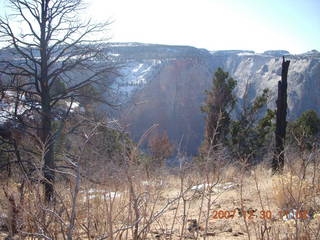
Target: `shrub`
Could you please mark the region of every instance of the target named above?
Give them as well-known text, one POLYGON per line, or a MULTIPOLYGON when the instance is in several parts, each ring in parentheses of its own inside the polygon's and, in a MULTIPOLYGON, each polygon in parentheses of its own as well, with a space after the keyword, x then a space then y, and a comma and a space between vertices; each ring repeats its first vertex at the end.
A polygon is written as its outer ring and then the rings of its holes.
POLYGON ((311 207, 311 201, 313 190, 313 185, 309 181, 305 179, 301 179, 297 176, 296 176, 289 173, 285 175, 278 175, 274 176, 272 180, 273 188, 273 192, 275 203, 280 209, 301 209, 302 207, 305 209, 311 207))

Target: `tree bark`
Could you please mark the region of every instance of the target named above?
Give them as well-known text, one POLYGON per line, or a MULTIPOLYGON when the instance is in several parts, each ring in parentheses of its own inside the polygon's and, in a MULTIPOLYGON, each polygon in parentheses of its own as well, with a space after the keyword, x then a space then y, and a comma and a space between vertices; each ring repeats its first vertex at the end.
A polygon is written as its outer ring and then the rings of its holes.
MULTIPOLYGON (((57 135, 52 126, 58 114, 64 122, 68 117, 69 110, 61 115, 55 110, 60 101, 69 101, 82 96, 109 104, 109 102, 97 96, 82 94, 81 90, 89 86, 94 87, 99 85, 99 93, 110 89, 111 81, 105 81, 106 73, 114 72, 114 65, 96 64, 96 58, 108 60, 103 39, 93 40, 91 36, 96 33, 100 33, 105 30, 109 23, 92 24, 90 20, 85 23, 76 18, 82 9, 82 1, 78 0, 22 0, 9 0, 9 5, 12 9, 12 13, 7 17, 0 17, 0 34, 6 44, 5 48, 8 49, 9 61, 4 56, 0 57, 0 73, 13 80, 8 82, 8 89, 23 93, 29 99, 15 98, 19 104, 25 104, 31 108, 23 114, 28 118, 39 113, 40 125, 37 120, 32 124, 25 124, 24 118, 19 119, 31 133, 36 129, 43 146, 43 165, 42 169, 44 192, 47 202, 53 200, 55 175, 55 142, 57 135), (23 22, 25 26, 22 33, 9 22, 17 20, 23 22), (59 82, 66 85, 63 90, 54 93, 55 84, 59 82), (78 81, 72 77, 78 70, 84 75, 78 81), (19 58, 19 63, 15 60, 19 58)), ((0 129, 0 134, 9 137, 8 133, 0 129)))
POLYGON ((54 142, 51 135, 52 129, 51 109, 46 106, 50 105, 45 102, 47 101, 43 101, 42 108, 42 115, 43 113, 41 126, 42 128, 42 134, 41 138, 42 142, 44 145, 44 159, 43 174, 45 181, 44 180, 44 185, 45 201, 50 202, 53 198, 54 189, 53 186, 55 178, 55 173, 54 168, 55 170, 54 157, 54 142))
POLYGON ((290 61, 286 61, 283 56, 282 68, 281 81, 278 82, 278 98, 276 102, 277 106, 276 119, 276 124, 275 137, 276 141, 275 146, 275 150, 272 163, 272 167, 273 173, 282 173, 284 166, 284 148, 286 132, 287 120, 286 122, 287 108, 287 78, 290 61))
POLYGON ((54 161, 54 142, 51 135, 52 131, 52 122, 50 91, 48 75, 48 42, 46 38, 47 30, 48 0, 42 0, 41 9, 41 22, 40 26, 41 30, 40 49, 41 61, 41 71, 40 75, 41 95, 41 140, 44 145, 44 158, 43 175, 45 180, 44 183, 44 189, 45 199, 48 203, 53 199, 53 195, 54 191, 53 185, 55 178, 55 174, 54 170, 55 166, 54 161))

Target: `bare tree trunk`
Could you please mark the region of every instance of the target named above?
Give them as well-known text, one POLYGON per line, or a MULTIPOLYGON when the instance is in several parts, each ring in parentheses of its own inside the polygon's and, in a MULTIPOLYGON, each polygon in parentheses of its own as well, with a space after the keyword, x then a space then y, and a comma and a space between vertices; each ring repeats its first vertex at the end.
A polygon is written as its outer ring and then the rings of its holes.
POLYGON ((43 174, 45 179, 44 185, 45 201, 50 202, 53 198, 53 191, 54 193, 53 184, 55 179, 54 166, 54 142, 51 135, 52 131, 52 124, 50 91, 48 75, 48 50, 47 29, 48 4, 48 0, 42 0, 41 9, 41 21, 40 25, 41 31, 40 50, 41 60, 41 74, 40 78, 41 92, 41 114, 42 112, 41 121, 41 139, 44 146, 44 159, 43 174))
POLYGON ((54 155, 54 142, 51 135, 52 129, 52 128, 51 124, 52 120, 50 116, 51 112, 50 108, 48 109, 44 109, 43 107, 42 114, 43 114, 42 119, 42 141, 45 145, 43 146, 45 146, 43 173, 45 179, 44 184, 45 201, 50 202, 53 198, 54 189, 53 186, 55 179, 55 173, 54 168, 55 170, 54 155))
MULTIPOLYGON (((0 30, 1 40, 7 43, 5 48, 8 49, 9 58, 0 57, 0 73, 13 80, 7 83, 7 88, 28 96, 28 100, 17 97, 16 100, 21 104, 26 104, 30 109, 23 114, 27 117, 40 114, 41 121, 39 129, 38 122, 28 127, 29 131, 40 129, 39 136, 43 145, 43 166, 42 170, 45 181, 43 181, 45 198, 47 202, 53 200, 55 175, 55 155, 54 151, 56 135, 51 126, 58 114, 55 110, 60 100, 66 101, 81 97, 91 98, 96 101, 100 101, 109 104, 102 96, 88 96, 80 91, 84 88, 98 86, 102 94, 103 90, 110 89, 111 81, 105 81, 106 74, 114 70, 113 65, 95 64, 93 60, 98 58, 108 60, 105 51, 104 39, 92 40, 92 34, 104 31, 109 24, 108 22, 93 24, 89 21, 85 22, 79 20, 77 16, 83 8, 82 0, 22 0, 11 0, 7 2, 11 10, 8 17, 0 17, 0 30), (16 27, 11 26, 11 21, 23 22, 25 27, 21 33, 16 27), (64 90, 54 92, 54 85, 59 82, 67 86, 64 90), (75 80, 70 76, 81 69, 82 73, 81 79, 75 80)), ((68 118, 69 111, 62 116, 64 120, 68 118)), ((0 128, 0 136, 7 133, 0 128)), ((25 121, 21 116, 19 121, 25 121)))
POLYGON ((287 108, 287 78, 290 61, 285 61, 285 59, 283 56, 281 81, 278 82, 278 98, 276 102, 277 106, 276 119, 276 127, 275 134, 276 142, 274 155, 272 163, 272 167, 273 173, 282 173, 284 166, 284 147, 286 132, 287 120, 286 122, 287 108))

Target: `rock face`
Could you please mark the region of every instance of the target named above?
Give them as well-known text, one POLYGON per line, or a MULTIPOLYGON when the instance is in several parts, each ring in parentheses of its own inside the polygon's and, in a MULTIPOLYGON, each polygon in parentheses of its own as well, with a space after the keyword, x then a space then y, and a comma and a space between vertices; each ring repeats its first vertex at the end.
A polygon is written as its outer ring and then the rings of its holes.
MULTIPOLYGON (((224 70, 229 72, 238 82, 237 91, 237 96, 241 99, 244 93, 246 84, 249 83, 249 98, 251 99, 259 93, 265 88, 269 88, 273 94, 269 107, 275 107, 277 84, 281 77, 281 66, 282 60, 281 58, 268 55, 260 55, 256 54, 251 56, 230 56, 223 66, 224 70)), ((288 79, 288 106, 289 110, 288 115, 289 119, 293 119, 299 116, 304 111, 308 109, 313 109, 320 113, 319 103, 320 99, 320 58, 311 56, 300 55, 296 56, 290 55, 285 56, 291 61, 289 68, 288 79)))
POLYGON ((129 124, 130 132, 135 139, 141 137, 146 130, 154 124, 159 124, 161 129, 167 131, 171 140, 177 144, 181 142, 184 150, 192 154, 197 152, 198 147, 202 140, 204 129, 204 116, 199 109, 205 98, 204 90, 211 87, 213 73, 220 66, 239 82, 235 90, 240 104, 246 94, 250 101, 265 88, 269 88, 273 94, 268 106, 274 109, 278 82, 280 79, 282 58, 283 54, 291 61, 288 76, 288 97, 289 119, 294 119, 307 109, 315 109, 320 115, 320 54, 315 50, 299 55, 291 55, 285 50, 267 51, 261 54, 257 54, 252 51, 237 50, 208 52, 207 50, 184 46, 171 46, 131 43, 123 44, 111 44, 109 47, 112 58, 126 66, 119 71, 123 74, 117 81, 119 92, 122 97, 123 107, 120 115, 123 122, 129 124))
POLYGON ((159 124, 160 130, 166 130, 171 140, 177 143, 182 142, 183 150, 187 150, 195 153, 202 138, 204 121, 200 111, 200 107, 204 99, 204 90, 210 86, 213 71, 219 65, 215 65, 211 54, 207 51, 191 47, 152 45, 145 45, 135 44, 130 46, 119 46, 111 47, 111 55, 119 57, 125 66, 133 66, 120 69, 122 75, 117 82, 121 99, 124 104, 120 114, 123 122, 128 124, 131 134, 135 139, 139 139, 147 129, 154 124, 159 124), (129 57, 124 57, 127 51, 129 52, 129 57), (133 54, 138 51, 137 55, 133 54))
MULTIPOLYGON (((269 108, 274 108, 276 99, 277 83, 280 79, 281 71, 282 56, 291 61, 288 76, 288 115, 290 120, 299 116, 304 110, 313 109, 320 113, 320 54, 316 49, 300 55, 292 55, 284 50, 272 50, 259 54, 249 50, 242 50, 210 51, 187 46, 172 46, 135 43, 111 43, 106 46, 106 53, 111 61, 118 64, 120 76, 116 77, 113 87, 118 92, 117 96, 122 104, 121 110, 116 115, 123 123, 127 124, 133 138, 137 140, 142 136, 144 132, 154 124, 159 124, 161 130, 166 130, 171 140, 182 147, 181 151, 186 151, 191 154, 196 153, 204 134, 204 117, 199 108, 204 102, 205 97, 204 90, 211 88, 213 74, 218 67, 222 67, 226 71, 238 82, 235 92, 238 97, 239 106, 245 94, 250 101, 265 88, 269 88, 273 94, 269 104, 269 108)), ((2 49, 2 56, 6 56, 2 49)))
MULTIPOLYGON (((209 86, 209 82, 211 78, 211 74, 205 66, 201 64, 195 59, 186 59, 174 60, 166 64, 162 65, 160 70, 144 88, 133 96, 133 102, 138 104, 131 104, 123 111, 128 113, 123 120, 130 124, 133 136, 139 137, 153 124, 159 124, 161 129, 167 131, 170 138, 176 142, 183 141, 184 145, 189 149, 193 147, 195 142, 200 142, 203 134, 203 117, 200 112, 200 106, 203 101, 203 91, 209 86), (205 81, 197 81, 202 78, 205 81)), ((194 147, 193 151, 197 150, 194 147)))

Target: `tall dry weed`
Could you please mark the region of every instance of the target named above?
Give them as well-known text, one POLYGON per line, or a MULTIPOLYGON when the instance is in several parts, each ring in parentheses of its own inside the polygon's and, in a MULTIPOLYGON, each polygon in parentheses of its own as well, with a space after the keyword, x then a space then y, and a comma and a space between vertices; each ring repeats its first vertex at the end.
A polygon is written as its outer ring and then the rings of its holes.
POLYGON ((273 188, 273 197, 276 204, 280 209, 297 209, 310 207, 311 202, 313 194, 313 184, 306 179, 303 179, 291 173, 286 173, 288 174, 274 176, 272 180, 273 188))

